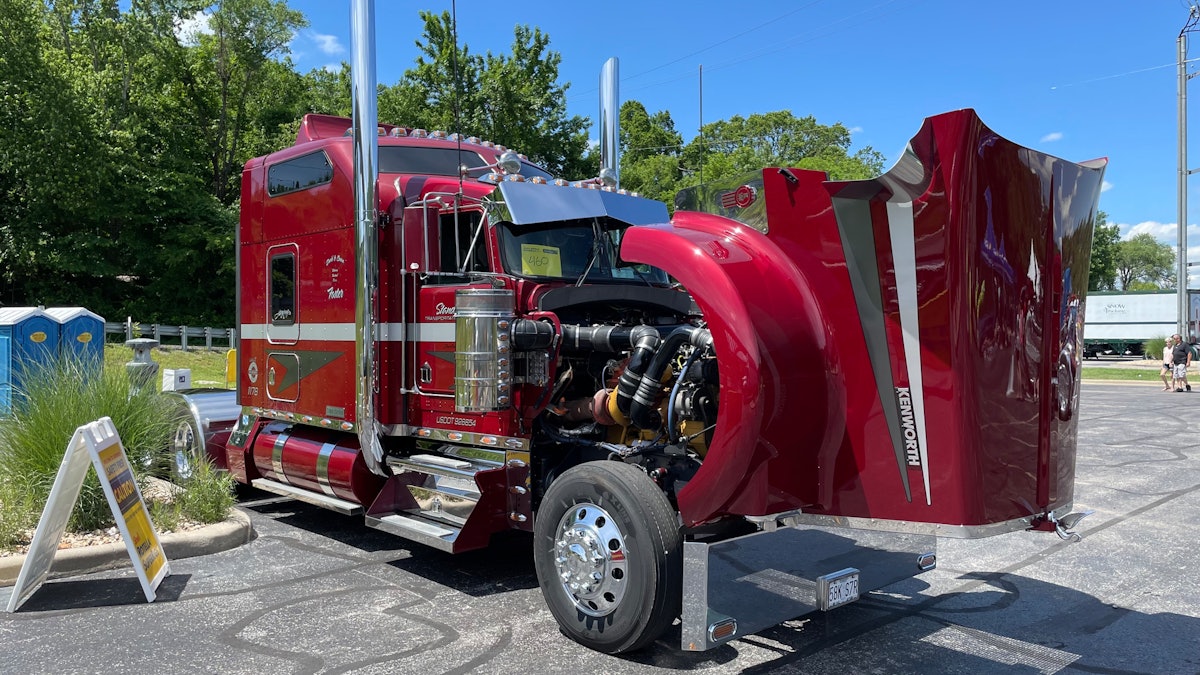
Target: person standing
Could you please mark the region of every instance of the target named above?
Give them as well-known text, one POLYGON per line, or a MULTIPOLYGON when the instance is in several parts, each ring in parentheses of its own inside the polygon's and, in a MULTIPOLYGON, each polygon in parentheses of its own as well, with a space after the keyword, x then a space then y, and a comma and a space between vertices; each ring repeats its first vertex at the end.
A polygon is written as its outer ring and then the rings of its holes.
POLYGON ((1169 337, 1165 340, 1162 352, 1162 367, 1160 375, 1164 385, 1163 391, 1172 391, 1173 367, 1173 358, 1172 351, 1174 343, 1173 338, 1169 337))
POLYGON ((1179 334, 1174 334, 1172 338, 1174 345, 1172 349, 1172 372, 1175 390, 1176 392, 1191 391, 1190 385, 1187 381, 1187 369, 1191 362, 1192 358, 1191 347, 1183 341, 1179 334))

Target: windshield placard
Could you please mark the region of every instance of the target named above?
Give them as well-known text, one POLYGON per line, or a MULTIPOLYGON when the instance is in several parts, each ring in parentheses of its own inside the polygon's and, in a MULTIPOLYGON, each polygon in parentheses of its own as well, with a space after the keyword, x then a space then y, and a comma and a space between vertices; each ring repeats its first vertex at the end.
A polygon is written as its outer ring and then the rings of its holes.
POLYGON ((522 274, 529 276, 539 276, 562 277, 560 250, 556 247, 534 244, 521 244, 522 274))

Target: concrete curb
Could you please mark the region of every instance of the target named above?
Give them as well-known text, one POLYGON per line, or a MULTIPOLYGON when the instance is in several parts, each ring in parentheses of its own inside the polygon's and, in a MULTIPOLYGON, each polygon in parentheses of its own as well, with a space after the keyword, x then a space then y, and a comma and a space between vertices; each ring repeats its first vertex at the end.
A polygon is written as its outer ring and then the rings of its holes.
MULTIPOLYGON (((168 561, 210 554, 238 547, 252 540, 255 535, 249 516, 235 507, 227 520, 190 531, 160 535, 160 541, 168 561)), ((130 566, 131 562, 125 544, 122 540, 116 543, 60 550, 55 555, 49 578, 55 578, 77 575, 130 566)), ((27 557, 23 555, 0 558, 0 587, 13 586, 27 557)))

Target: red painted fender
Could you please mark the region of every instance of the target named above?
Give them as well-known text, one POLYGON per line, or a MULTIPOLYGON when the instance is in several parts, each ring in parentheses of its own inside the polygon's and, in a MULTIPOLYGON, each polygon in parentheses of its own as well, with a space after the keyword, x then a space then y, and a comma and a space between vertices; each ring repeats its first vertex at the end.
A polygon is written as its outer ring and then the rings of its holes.
POLYGON ((844 425, 841 378, 837 355, 809 281, 793 261, 765 235, 736 221, 703 213, 679 212, 671 225, 629 228, 623 241, 621 255, 626 260, 654 265, 668 272, 688 289, 704 313, 713 338, 721 378, 719 411, 715 431, 701 470, 679 494, 679 506, 686 524, 697 524, 726 513, 761 515, 809 505, 817 499, 817 476, 811 469, 822 448, 841 438, 844 425))

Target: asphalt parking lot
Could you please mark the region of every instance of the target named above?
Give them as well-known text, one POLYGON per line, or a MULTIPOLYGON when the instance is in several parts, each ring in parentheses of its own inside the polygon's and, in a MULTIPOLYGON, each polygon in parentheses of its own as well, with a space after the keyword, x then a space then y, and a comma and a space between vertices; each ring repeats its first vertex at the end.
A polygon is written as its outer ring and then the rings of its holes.
POLYGON ((1071 544, 1047 533, 1019 533, 980 540, 941 540, 937 570, 886 588, 829 614, 792 621, 704 653, 679 652, 677 630, 647 650, 627 657, 611 657, 588 651, 560 635, 539 594, 527 538, 511 536, 491 550, 453 557, 364 527, 360 521, 287 500, 252 494, 243 503, 259 535, 252 543, 223 553, 174 561, 155 603, 146 604, 132 572, 118 571, 50 581, 16 614, 0 614, 0 673, 217 673, 655 673, 680 670, 719 673, 1200 673, 1200 538, 1192 528, 1200 514, 1200 393, 1163 393, 1158 386, 1084 383, 1075 506, 1097 511, 1080 525, 1083 541, 1071 544))

